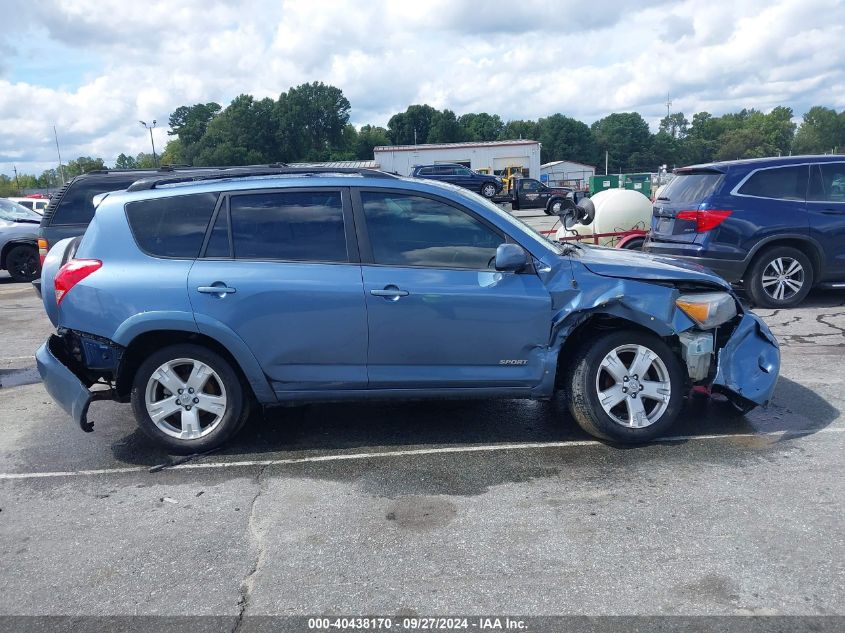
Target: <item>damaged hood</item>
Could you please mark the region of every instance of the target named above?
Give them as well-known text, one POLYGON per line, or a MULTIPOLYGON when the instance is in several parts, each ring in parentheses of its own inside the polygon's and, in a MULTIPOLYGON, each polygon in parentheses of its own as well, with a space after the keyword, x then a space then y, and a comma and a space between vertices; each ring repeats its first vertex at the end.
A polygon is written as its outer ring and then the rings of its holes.
POLYGON ((576 257, 587 269, 596 274, 608 277, 649 281, 678 281, 705 282, 730 290, 730 284, 705 267, 689 262, 667 257, 656 256, 632 250, 600 247, 585 247, 577 252, 576 257))

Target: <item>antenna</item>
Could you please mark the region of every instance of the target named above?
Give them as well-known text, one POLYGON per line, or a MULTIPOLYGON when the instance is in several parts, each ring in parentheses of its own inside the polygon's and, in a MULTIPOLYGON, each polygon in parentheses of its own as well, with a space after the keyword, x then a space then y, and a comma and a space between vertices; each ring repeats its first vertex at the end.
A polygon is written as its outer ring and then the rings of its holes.
POLYGON ((669 92, 667 92, 667 99, 666 103, 667 111, 667 118, 671 115, 670 110, 672 103, 669 92))

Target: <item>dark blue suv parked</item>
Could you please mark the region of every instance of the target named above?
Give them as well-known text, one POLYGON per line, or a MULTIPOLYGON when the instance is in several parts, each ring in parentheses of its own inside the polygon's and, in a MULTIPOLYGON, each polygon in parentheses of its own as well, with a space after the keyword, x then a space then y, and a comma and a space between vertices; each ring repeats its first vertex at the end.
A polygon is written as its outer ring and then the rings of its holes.
MULTIPOLYGON (((62 240, 50 249, 42 269, 44 307, 57 332, 35 354, 47 391, 86 432, 93 429, 87 413, 92 401, 108 399, 131 403, 141 430, 173 452, 203 452, 221 444, 239 430, 253 407, 313 402, 466 397, 550 399, 557 390, 566 393, 574 419, 592 435, 621 442, 643 442, 666 431, 680 414, 686 393, 695 385, 722 392, 742 411, 770 401, 779 371, 779 345, 764 323, 740 304, 728 283, 701 267, 624 251, 548 241, 493 203, 453 185, 395 177, 375 171, 289 168, 269 176, 156 176, 136 182, 126 190, 96 197, 96 213, 84 236, 62 240)), ((591 212, 588 198, 574 210, 580 219, 591 212)))
POLYGON ((410 176, 417 178, 423 178, 452 184, 469 189, 489 199, 498 194, 503 188, 503 182, 499 177, 491 175, 478 173, 460 164, 437 164, 433 165, 417 165, 410 176))
POLYGON ((742 282, 756 305, 774 308, 791 307, 800 303, 814 285, 845 288, 845 156, 828 155, 767 158, 696 165, 676 170, 676 177, 654 203, 651 231, 644 250, 651 253, 691 259, 712 269, 731 282, 742 282))

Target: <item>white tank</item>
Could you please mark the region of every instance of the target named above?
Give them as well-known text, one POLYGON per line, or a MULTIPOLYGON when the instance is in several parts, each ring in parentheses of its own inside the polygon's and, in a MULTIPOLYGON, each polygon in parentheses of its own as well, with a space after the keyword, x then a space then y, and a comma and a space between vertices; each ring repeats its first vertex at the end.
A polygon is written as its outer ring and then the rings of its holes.
MULTIPOLYGON (((638 191, 625 189, 608 189, 595 194, 590 198, 595 206, 595 218, 591 225, 576 224, 573 229, 579 235, 591 235, 595 233, 604 233, 619 232, 634 229, 648 229, 651 223, 652 209, 652 203, 645 195, 638 191)), ((613 246, 618 238, 608 237, 599 239, 599 244, 605 246, 613 246)), ((561 227, 556 234, 557 240, 574 233, 561 227)))

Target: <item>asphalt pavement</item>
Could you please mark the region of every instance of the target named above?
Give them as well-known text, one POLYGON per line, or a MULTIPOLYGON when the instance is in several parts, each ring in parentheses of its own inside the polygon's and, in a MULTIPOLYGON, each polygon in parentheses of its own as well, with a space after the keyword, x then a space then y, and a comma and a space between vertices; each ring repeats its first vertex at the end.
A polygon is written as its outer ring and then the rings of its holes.
POLYGON ((628 449, 595 441, 578 430, 562 402, 507 401, 310 406, 278 410, 254 419, 226 450, 153 473, 149 469, 172 461, 138 433, 128 406, 102 401, 91 406, 95 432, 85 435, 50 400, 33 372, 32 353, 51 329, 31 288, 0 278, 0 615, 227 615, 226 630, 242 616, 340 614, 845 615, 845 530, 843 526, 845 427, 845 293, 816 292, 800 310, 760 311, 782 343, 782 375, 771 407, 738 418, 724 402, 691 400, 669 439, 628 449))

